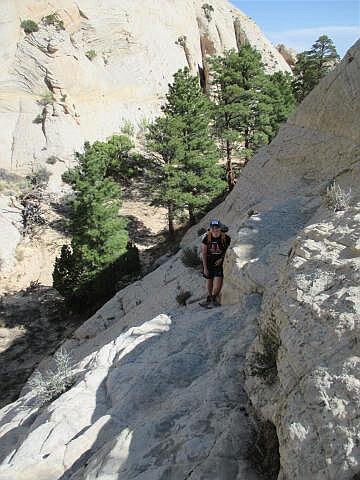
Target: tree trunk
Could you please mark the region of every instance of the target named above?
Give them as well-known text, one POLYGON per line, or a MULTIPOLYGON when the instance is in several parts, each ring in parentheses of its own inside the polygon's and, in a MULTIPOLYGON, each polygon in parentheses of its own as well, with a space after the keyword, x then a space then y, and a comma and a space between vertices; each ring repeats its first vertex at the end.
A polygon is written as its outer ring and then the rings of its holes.
POLYGON ((192 226, 196 224, 195 216, 194 214, 193 207, 191 206, 188 207, 189 218, 189 222, 190 226, 192 226))
POLYGON ((169 233, 171 237, 174 237, 175 233, 174 224, 174 216, 173 209, 172 205, 169 204, 167 208, 168 210, 168 225, 169 233))
POLYGON ((232 166, 231 152, 232 150, 231 145, 229 140, 226 140, 226 152, 227 156, 226 171, 228 186, 230 192, 233 188, 235 183, 234 180, 234 176, 232 166))
MULTIPOLYGON (((248 150, 250 145, 250 129, 248 128, 246 128, 245 131, 244 145, 246 150, 248 150)), ((245 159, 245 164, 247 164, 249 160, 248 154, 247 152, 245 159)))

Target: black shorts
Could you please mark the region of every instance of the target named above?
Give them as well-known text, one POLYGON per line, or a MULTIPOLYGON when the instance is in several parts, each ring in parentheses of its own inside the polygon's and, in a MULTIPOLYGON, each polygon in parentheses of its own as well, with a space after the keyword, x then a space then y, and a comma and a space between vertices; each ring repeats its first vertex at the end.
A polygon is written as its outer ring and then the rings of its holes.
POLYGON ((224 274, 223 273, 223 268, 222 266, 210 265, 208 268, 209 274, 208 278, 211 279, 212 279, 215 277, 219 277, 223 278, 224 274))

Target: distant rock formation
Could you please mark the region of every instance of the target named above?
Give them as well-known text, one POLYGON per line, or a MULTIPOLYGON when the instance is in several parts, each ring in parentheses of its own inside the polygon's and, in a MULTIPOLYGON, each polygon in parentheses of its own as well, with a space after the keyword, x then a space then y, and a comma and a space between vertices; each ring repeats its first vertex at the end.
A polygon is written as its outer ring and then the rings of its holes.
MULTIPOLYGON (((264 471, 272 479, 351 480, 360 473, 359 411, 360 253, 360 120, 358 106, 360 97, 360 40, 351 48, 340 64, 320 82, 285 124, 271 144, 260 151, 245 168, 230 196, 183 237, 182 247, 199 245, 198 228, 207 226, 210 217, 221 218, 230 228, 232 243, 225 262, 225 285, 222 297, 223 307, 204 311, 196 304, 205 291, 201 273, 182 264, 180 251, 147 276, 119 292, 63 344, 72 359, 74 383, 68 391, 41 409, 36 404, 35 392, 27 384, 19 400, 2 409, 0 433, 2 461, 0 479, 53 480, 79 480, 105 478, 110 480, 181 479, 261 480, 264 471), (346 208, 337 211, 328 189, 334 183, 351 196, 346 208), (176 297, 186 289, 192 294, 186 307, 178 305, 176 297)), ((53 364, 49 359, 40 366, 42 373, 53 364)))
MULTIPOLYGON (((35 162, 44 164, 49 157, 55 156, 69 162, 75 150, 80 151, 85 140, 103 139, 120 130, 125 119, 130 120, 136 128, 144 118, 148 119, 159 113, 160 105, 176 70, 187 65, 193 73, 207 70, 206 56, 239 46, 239 30, 260 51, 268 70, 288 70, 286 63, 252 20, 224 0, 212 0, 210 10, 202 0, 186 0, 171 2, 167 0, 138 2, 131 0, 107 0, 100 5, 96 0, 63 1, 3 0, 0 15, 0 55, 2 67, 0 74, 0 167, 21 172, 35 162), (38 24, 39 31, 26 34, 20 25, 21 20, 32 19, 38 24), (60 25, 51 19, 45 22, 41 19, 54 12, 64 24, 60 25)), ((60 172, 66 165, 58 163, 47 167, 54 173, 49 186, 56 190, 60 172)))
POLYGON ((297 52, 293 49, 289 47, 287 47, 283 44, 278 44, 276 47, 278 51, 283 57, 287 64, 293 69, 296 62, 297 52))
MULTIPOLYGON (((211 5, 201 0, 157 1, 107 0, 100 3, 96 0, 2 0, 0 13, 0 168, 22 175, 39 166, 45 166, 50 173, 48 192, 59 196, 66 191, 60 175, 73 164, 75 151, 82 151, 84 141, 104 140, 113 134, 120 133, 126 121, 132 123, 136 131, 158 114, 174 72, 187 65, 193 74, 198 74, 205 92, 209 86, 207 55, 220 54, 226 49, 237 48, 246 40, 259 50, 268 71, 289 70, 287 64, 252 20, 235 8, 226 0, 212 0, 211 5), (36 22, 39 30, 26 34, 20 23, 30 19, 36 22)), ((14 214, 9 214, 9 200, 5 196, 0 202, 6 207, 0 219, 0 227, 6 229, 7 238, 13 240, 5 246, 0 246, 0 257, 7 272, 14 262, 15 240, 19 239, 14 214)), ((51 280, 52 262, 59 250, 53 249, 46 254, 40 253, 34 257, 44 260, 33 272, 32 280, 38 279, 48 285, 51 280)), ((32 271, 24 261, 27 272, 32 271)))

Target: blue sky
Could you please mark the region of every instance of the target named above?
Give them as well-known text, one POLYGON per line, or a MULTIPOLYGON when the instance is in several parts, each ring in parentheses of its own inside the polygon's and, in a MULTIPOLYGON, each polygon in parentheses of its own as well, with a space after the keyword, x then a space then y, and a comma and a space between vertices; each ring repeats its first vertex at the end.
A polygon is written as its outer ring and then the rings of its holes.
POLYGON ((344 55, 349 47, 360 37, 360 5, 359 0, 230 0, 234 5, 254 20, 273 44, 282 43, 289 47, 293 48, 299 52, 309 49, 316 39, 322 34, 327 34, 334 42, 340 56, 344 55))

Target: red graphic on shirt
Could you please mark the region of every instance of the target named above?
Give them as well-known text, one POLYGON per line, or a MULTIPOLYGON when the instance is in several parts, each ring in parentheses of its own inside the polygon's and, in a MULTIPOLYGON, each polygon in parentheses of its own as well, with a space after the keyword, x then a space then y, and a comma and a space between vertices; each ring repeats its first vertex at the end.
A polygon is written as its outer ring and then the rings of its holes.
POLYGON ((211 245, 209 253, 212 254, 221 254, 222 252, 222 251, 219 246, 219 243, 215 242, 211 242, 211 245))

